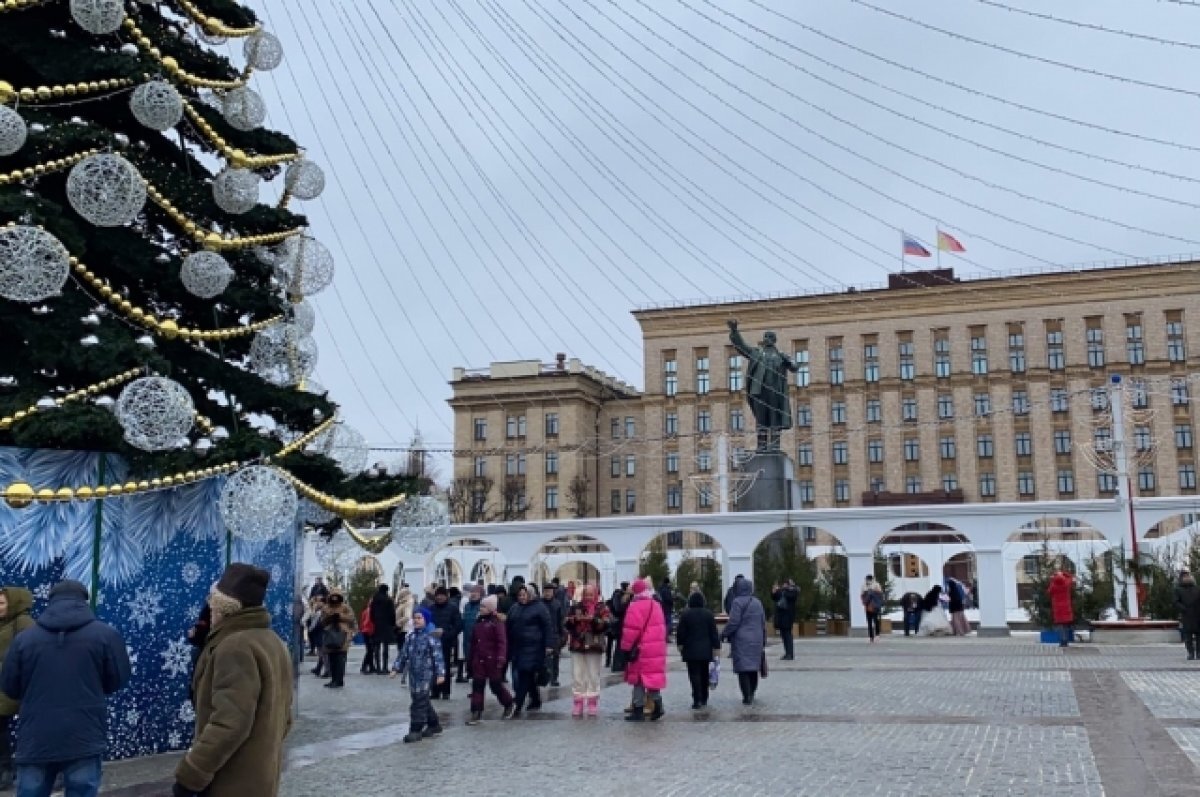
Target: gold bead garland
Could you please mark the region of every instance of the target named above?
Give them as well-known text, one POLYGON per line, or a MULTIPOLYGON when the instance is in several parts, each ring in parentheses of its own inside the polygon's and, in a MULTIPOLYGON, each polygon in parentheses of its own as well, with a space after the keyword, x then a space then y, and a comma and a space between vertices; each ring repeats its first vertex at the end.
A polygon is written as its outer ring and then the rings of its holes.
POLYGON ((0 4, 0 13, 21 10, 31 7, 48 3, 53 0, 3 0, 0 4))
POLYGON ((300 153, 249 156, 243 151, 230 146, 223 137, 219 135, 209 122, 185 99, 183 102, 184 110, 191 121, 210 143, 219 150, 223 158, 233 167, 253 169, 275 166, 294 161, 300 157, 300 153))
POLYGON ((69 168, 86 158, 100 153, 101 149, 92 149, 42 163, 22 169, 17 169, 7 173, 0 173, 0 186, 2 186, 37 177, 69 168))
POLYGON ((19 99, 21 103, 31 104, 104 91, 109 91, 133 86, 135 81, 128 78, 109 78, 96 81, 82 81, 75 83, 50 86, 26 87, 17 88, 7 81, 0 80, 0 104, 7 104, 19 99))
POLYGON ((290 473, 281 469, 282 473, 288 478, 299 493, 320 507, 344 517, 351 516, 369 516, 394 507, 401 503, 407 498, 407 494, 402 494, 378 501, 369 503, 360 503, 354 499, 338 499, 313 487, 302 481, 290 473))
POLYGON ((312 440, 325 431, 336 422, 336 416, 328 419, 320 424, 316 427, 290 443, 286 445, 274 454, 267 458, 267 461, 281 459, 308 445, 312 440))
POLYGON ((127 16, 122 24, 138 47, 159 62, 165 71, 172 79, 193 87, 216 89, 236 89, 246 85, 253 70, 248 64, 239 77, 231 80, 213 79, 193 75, 180 67, 177 60, 171 56, 164 56, 159 48, 141 30, 133 19, 127 16))
MULTIPOLYGON (((103 391, 110 389, 127 381, 143 373, 145 369, 135 368, 121 373, 100 382, 69 393, 54 400, 56 405, 60 407, 69 402, 80 400, 94 396, 103 391)), ((0 417, 0 431, 6 430, 15 424, 41 411, 42 411, 36 404, 9 416, 0 417)))
POLYGON ((256 25, 246 28, 234 28, 215 18, 204 15, 197 6, 187 0, 178 0, 179 5, 192 21, 203 28, 209 34, 222 36, 230 38, 241 38, 250 36, 260 31, 262 26, 256 25))
POLYGON ((303 229, 299 227, 278 232, 236 237, 224 237, 218 233, 204 230, 175 207, 171 201, 151 183, 143 178, 149 198, 167 213, 169 217, 197 243, 210 250, 233 250, 275 245, 286 239, 302 233, 303 229))
POLYGON ((117 497, 172 488, 226 474, 242 467, 240 462, 230 462, 224 464, 136 482, 130 481, 123 484, 102 485, 95 487, 84 486, 76 488, 64 487, 56 489, 48 488, 36 488, 25 482, 13 482, 4 489, 3 497, 12 509, 24 508, 36 501, 45 503, 74 501, 101 500, 108 497, 117 497))

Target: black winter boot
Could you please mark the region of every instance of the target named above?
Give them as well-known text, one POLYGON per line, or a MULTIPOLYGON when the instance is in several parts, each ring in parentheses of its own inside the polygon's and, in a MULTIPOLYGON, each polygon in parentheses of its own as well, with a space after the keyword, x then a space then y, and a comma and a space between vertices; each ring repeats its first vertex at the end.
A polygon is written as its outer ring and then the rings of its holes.
POLYGON ((644 711, 644 707, 638 706, 634 706, 632 711, 624 717, 625 721, 632 722, 645 722, 644 711))
POLYGON ((648 700, 648 704, 652 704, 652 710, 649 716, 649 720, 656 721, 665 715, 664 702, 661 696, 656 700, 648 700))

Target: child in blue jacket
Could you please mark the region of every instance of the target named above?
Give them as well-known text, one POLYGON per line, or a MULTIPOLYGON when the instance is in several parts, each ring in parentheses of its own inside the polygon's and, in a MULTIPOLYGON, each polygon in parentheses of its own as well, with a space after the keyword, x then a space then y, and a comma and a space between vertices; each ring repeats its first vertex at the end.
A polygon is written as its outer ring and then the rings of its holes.
POLYGON ((435 634, 431 613, 424 607, 419 607, 413 614, 413 630, 406 638, 392 669, 391 678, 406 672, 411 697, 409 733, 402 739, 406 744, 442 734, 439 717, 432 706, 431 693, 434 685, 443 683, 445 677, 441 643, 435 634))

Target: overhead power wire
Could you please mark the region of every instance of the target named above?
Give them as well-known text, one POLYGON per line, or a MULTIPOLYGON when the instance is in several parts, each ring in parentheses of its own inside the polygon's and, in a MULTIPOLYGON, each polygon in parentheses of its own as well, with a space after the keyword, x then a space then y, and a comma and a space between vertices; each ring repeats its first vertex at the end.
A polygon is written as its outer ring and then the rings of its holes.
POLYGON ((975 0, 980 3, 987 6, 1013 13, 1073 27, 1124 37, 1136 40, 1190 49, 1200 50, 1199 44, 1134 32, 1122 29, 1110 28, 1102 25, 1056 16, 1052 14, 1018 7, 992 0, 975 0))
MULTIPOLYGON (((767 6, 758 0, 746 0, 751 4, 818 37, 836 44, 879 62, 972 95, 986 99, 1030 113, 1117 136, 1129 138, 1168 147, 1196 152, 1200 152, 1200 146, 1192 145, 1109 127, 1028 105, 977 89, 925 71, 867 50, 802 22, 794 17, 767 6)), ((718 11, 725 12, 714 0, 699 0, 718 11)))
POLYGON ((1139 87, 1185 96, 1200 98, 1200 91, 1139 79, 1056 60, 977 38, 934 25, 928 22, 888 9, 876 5, 866 0, 847 0, 850 2, 913 26, 934 32, 947 37, 1039 63, 1139 87))

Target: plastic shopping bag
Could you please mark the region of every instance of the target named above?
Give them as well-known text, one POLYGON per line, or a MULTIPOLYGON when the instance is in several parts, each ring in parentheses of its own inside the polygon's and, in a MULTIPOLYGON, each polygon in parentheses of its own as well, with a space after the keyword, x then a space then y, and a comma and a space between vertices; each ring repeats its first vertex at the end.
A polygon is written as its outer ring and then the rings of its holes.
POLYGON ((710 662, 709 671, 709 684, 710 688, 716 688, 718 684, 720 675, 720 663, 719 659, 715 659, 710 662))

